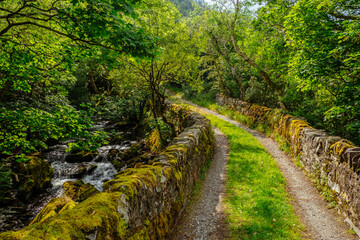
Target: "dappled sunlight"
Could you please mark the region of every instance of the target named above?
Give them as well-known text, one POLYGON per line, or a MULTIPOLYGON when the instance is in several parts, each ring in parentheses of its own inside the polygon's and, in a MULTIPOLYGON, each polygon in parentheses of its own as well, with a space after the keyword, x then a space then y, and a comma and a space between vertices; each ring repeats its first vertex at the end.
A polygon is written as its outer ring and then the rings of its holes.
POLYGON ((286 182, 282 174, 278 168, 274 160, 270 155, 255 138, 243 130, 233 125, 213 116, 207 115, 213 125, 221 129, 228 137, 230 144, 230 150, 229 159, 227 167, 228 171, 228 175, 226 204, 231 228, 233 232, 233 236, 242 239, 300 239, 300 233, 302 228, 298 218, 294 213, 289 194, 286 191, 286 182))

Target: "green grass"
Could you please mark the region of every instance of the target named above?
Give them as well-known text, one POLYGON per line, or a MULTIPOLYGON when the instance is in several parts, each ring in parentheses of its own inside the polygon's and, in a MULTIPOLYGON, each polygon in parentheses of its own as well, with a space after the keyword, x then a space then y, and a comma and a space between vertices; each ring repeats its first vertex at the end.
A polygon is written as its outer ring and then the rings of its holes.
POLYGON ((174 93, 184 99, 190 100, 195 103, 201 106, 208 108, 212 105, 216 105, 215 102, 215 93, 207 93, 207 94, 203 92, 199 93, 195 92, 191 87, 178 88, 178 87, 168 85, 166 88, 174 93))
POLYGON ((286 184, 285 179, 276 164, 274 160, 259 142, 250 134, 223 120, 211 115, 206 115, 213 125, 218 128, 228 137, 230 144, 230 153, 227 168, 227 183, 226 187, 227 195, 225 203, 227 208, 228 220, 232 234, 235 239, 301 239, 301 234, 302 226, 298 218, 294 213, 290 197, 286 190, 286 184))
POLYGON ((213 125, 218 128, 228 137, 230 144, 230 150, 229 161, 227 167, 228 172, 227 177, 227 195, 225 203, 227 207, 228 219, 233 237, 237 239, 301 239, 301 231, 302 227, 298 218, 294 213, 290 197, 286 190, 286 184, 285 179, 276 164, 274 160, 259 142, 250 134, 223 120, 211 115, 206 115, 213 125))
MULTIPOLYGON (((225 201, 228 217, 228 221, 233 239, 282 239, 305 239, 302 235, 303 227, 291 204, 291 199, 286 190, 286 181, 271 155, 263 147, 252 135, 234 125, 202 111, 198 111, 209 119, 213 125, 217 127, 228 137, 230 144, 230 150, 229 161, 227 167, 228 172, 226 189, 227 195, 225 201)), ((213 110, 258 130, 271 134, 272 130, 263 126, 255 125, 249 118, 236 112, 210 102, 203 102, 194 100, 195 103, 213 110)), ((289 152, 290 148, 284 141, 282 145, 285 151, 289 152)))

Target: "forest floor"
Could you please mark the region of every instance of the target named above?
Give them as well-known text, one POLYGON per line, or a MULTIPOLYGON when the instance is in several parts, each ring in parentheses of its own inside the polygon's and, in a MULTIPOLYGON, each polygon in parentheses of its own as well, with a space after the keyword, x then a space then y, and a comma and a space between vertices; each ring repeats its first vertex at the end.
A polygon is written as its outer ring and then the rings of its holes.
MULTIPOLYGON (((359 239, 356 235, 350 234, 348 225, 344 222, 344 218, 337 213, 334 209, 329 209, 327 201, 323 198, 305 175, 303 171, 298 168, 290 157, 280 150, 278 143, 272 139, 233 120, 220 114, 192 103, 183 99, 182 101, 200 110, 224 120, 248 132, 261 142, 266 149, 272 156, 286 179, 287 185, 287 190, 291 196, 294 209, 305 229, 302 233, 303 239, 330 240, 348 240, 359 239)), ((225 156, 228 148, 224 144, 226 140, 223 135, 216 131, 216 154, 212 165, 220 165, 211 167, 204 181, 204 186, 197 201, 194 201, 188 208, 187 213, 178 225, 173 235, 172 239, 225 239, 230 236, 227 225, 224 224, 225 216, 223 212, 221 200, 224 196, 224 177, 226 160, 225 156), (215 186, 212 181, 219 178, 221 176, 215 186)))

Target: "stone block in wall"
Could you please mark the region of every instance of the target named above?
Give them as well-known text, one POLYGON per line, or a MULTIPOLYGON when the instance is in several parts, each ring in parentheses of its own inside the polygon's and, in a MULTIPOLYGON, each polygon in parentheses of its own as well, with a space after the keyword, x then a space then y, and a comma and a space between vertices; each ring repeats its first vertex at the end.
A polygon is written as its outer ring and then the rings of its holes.
POLYGON ((343 158, 344 160, 349 166, 351 168, 356 172, 358 173, 359 172, 360 164, 360 148, 358 147, 354 148, 350 148, 346 149, 343 155, 343 158))

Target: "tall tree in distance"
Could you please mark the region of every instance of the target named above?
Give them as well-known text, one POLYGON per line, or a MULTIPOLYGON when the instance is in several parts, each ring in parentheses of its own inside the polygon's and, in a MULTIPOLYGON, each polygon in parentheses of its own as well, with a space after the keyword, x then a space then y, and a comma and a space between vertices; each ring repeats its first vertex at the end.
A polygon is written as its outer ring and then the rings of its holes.
POLYGON ((179 8, 180 12, 183 16, 189 16, 191 12, 195 10, 195 5, 198 5, 202 7, 205 7, 205 1, 203 0, 167 0, 173 3, 179 8))

